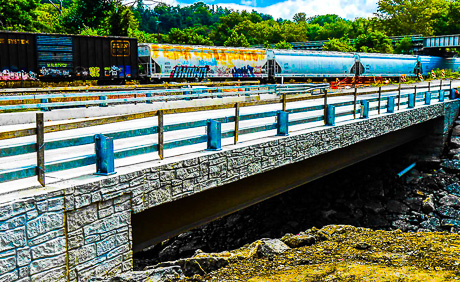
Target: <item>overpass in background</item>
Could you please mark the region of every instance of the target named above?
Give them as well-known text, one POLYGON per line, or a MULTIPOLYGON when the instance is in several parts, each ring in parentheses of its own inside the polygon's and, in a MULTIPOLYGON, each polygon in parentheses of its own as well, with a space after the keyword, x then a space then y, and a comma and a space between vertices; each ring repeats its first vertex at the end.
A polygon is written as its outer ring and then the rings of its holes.
MULTIPOLYGON (((129 98, 131 110, 143 109, 143 113, 134 113, 88 120, 52 121, 44 127, 39 119, 34 130, 27 126, 9 125, 17 130, 1 132, 0 155, 2 161, 0 172, 0 280, 85 281, 94 276, 115 274, 132 270, 132 253, 184 231, 289 190, 328 174, 411 141, 423 138, 431 143, 425 156, 438 153, 459 111, 460 102, 453 96, 456 83, 385 89, 368 89, 358 92, 306 95, 312 89, 296 86, 280 94, 269 89, 236 90, 242 96, 223 97, 223 92, 217 92, 215 97, 156 105, 154 96, 129 98), (29 175, 24 175, 16 166, 38 161, 29 175), (48 180, 43 188, 35 178, 48 180), (44 162, 43 152, 50 161, 44 162)), ((107 107, 112 101, 106 98, 87 102, 100 106, 96 112, 126 110, 127 105, 107 107)), ((64 115, 64 111, 83 111, 79 108, 44 113, 45 117, 64 115)), ((54 103, 42 103, 35 107, 49 109, 54 103)), ((21 113, 19 118, 27 119, 27 114, 21 113)))

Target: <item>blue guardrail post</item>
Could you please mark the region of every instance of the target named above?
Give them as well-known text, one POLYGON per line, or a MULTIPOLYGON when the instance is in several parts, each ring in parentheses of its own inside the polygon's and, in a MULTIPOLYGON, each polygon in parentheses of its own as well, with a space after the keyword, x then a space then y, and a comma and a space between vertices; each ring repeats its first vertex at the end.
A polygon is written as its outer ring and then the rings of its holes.
MULTIPOLYGON (((150 93, 147 93, 146 96, 147 98, 151 98, 154 96, 150 93)), ((147 100, 146 103, 148 104, 152 104, 152 100, 147 100)))
MULTIPOLYGON (((49 103, 49 99, 40 99, 40 103, 43 104, 49 103)), ((42 107, 41 110, 42 111, 50 111, 50 108, 46 107, 42 107)))
POLYGON ((411 94, 408 94, 408 108, 414 108, 415 106, 415 96, 412 92, 411 94))
POLYGON ((335 125, 335 106, 331 105, 327 105, 327 112, 326 121, 326 125, 332 126, 335 125))
POLYGON ((217 121, 209 119, 208 121, 207 119, 207 150, 212 151, 216 151, 221 150, 221 123, 217 121))
POLYGON ((360 102, 361 106, 361 118, 364 119, 369 117, 369 101, 365 100, 361 100, 360 102))
POLYGON ((387 112, 390 113, 394 113, 395 103, 395 97, 391 96, 389 98, 388 96, 387 107, 387 112))
POLYGON ((288 113, 284 111, 277 111, 277 126, 276 124, 277 130, 277 136, 288 136, 288 113))
POLYGON ((425 105, 430 105, 431 103, 431 98, 432 92, 429 91, 425 93, 425 105))
POLYGON ((96 175, 103 175, 105 176, 115 174, 114 156, 114 152, 113 139, 105 136, 101 134, 94 135, 95 144, 96 158, 96 175))
MULTIPOLYGON (((108 97, 106 96, 99 96, 99 100, 104 100, 102 101, 107 100, 108 100, 108 97)), ((99 106, 102 107, 106 107, 109 105, 106 103, 100 103, 99 106)))
POLYGON ((446 90, 440 90, 439 93, 439 102, 444 102, 444 97, 446 90))
POLYGON ((452 89, 451 88, 449 97, 451 100, 455 99, 455 90, 457 89, 452 89))

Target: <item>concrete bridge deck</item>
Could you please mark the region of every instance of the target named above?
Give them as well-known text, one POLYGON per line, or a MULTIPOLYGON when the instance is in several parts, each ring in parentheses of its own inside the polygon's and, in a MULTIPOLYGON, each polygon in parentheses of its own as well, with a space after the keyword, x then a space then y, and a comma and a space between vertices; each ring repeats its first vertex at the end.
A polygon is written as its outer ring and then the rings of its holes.
MULTIPOLYGON (((135 163, 116 166, 117 175, 99 176, 93 175, 94 168, 76 173, 67 171, 53 177, 59 178, 45 187, 35 187, 31 189, 21 189, 21 185, 30 185, 30 179, 2 183, 2 189, 10 189, 0 197, 0 281, 84 281, 96 275, 108 275, 132 269, 132 252, 189 228, 257 202, 404 143, 429 135, 439 136, 441 141, 458 113, 459 101, 446 99, 443 103, 433 100, 429 106, 419 102, 414 110, 403 107, 394 113, 371 114, 368 119, 337 118, 335 126, 324 126, 324 123, 291 129, 289 136, 274 136, 273 132, 266 132, 234 145, 227 144, 218 152, 203 151, 201 147, 163 159, 137 159, 135 163)), ((266 105, 257 110, 262 111, 280 109, 280 105, 266 105)), ((193 114, 179 114, 177 120, 198 118, 193 114)), ((225 110, 215 112, 215 116, 198 117, 211 118, 228 115, 225 110)), ((289 106, 304 107, 304 101, 289 106)), ((4 168, 17 165, 2 162, 4 168)), ((324 102, 309 100, 310 105, 324 102)), ((93 148, 81 148, 81 153, 93 148)), ((335 102, 340 102, 343 97, 337 97, 335 102)), ((109 132, 115 128, 102 128, 109 132)), ((140 125, 127 122, 128 126, 140 125)), ((26 157, 21 162, 31 161, 26 157)), ((91 131, 76 134, 95 133, 91 131)), ((74 152, 66 151, 69 156, 74 152)))

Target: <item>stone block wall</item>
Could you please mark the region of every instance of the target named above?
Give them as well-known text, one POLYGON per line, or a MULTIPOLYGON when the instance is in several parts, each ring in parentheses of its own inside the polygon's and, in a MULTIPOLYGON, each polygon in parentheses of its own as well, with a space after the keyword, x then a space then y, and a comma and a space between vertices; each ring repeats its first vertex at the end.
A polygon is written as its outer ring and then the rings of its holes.
POLYGON ((243 147, 227 148, 219 152, 208 152, 176 162, 170 162, 166 159, 160 165, 136 171, 99 178, 95 182, 68 187, 52 190, 31 196, 0 203, 0 281, 84 281, 95 276, 106 276, 127 271, 132 269, 132 248, 131 215, 161 204, 263 172, 291 163, 296 162, 410 126, 443 116, 450 122, 450 113, 458 109, 458 101, 419 108, 412 110, 354 122, 332 127, 323 127, 312 132, 282 137, 275 137, 270 141, 258 142, 243 147))

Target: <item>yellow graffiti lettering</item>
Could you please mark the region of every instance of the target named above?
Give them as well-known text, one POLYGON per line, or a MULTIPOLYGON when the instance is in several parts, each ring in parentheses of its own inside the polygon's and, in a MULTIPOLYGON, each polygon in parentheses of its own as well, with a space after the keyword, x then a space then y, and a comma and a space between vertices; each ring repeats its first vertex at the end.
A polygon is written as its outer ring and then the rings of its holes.
POLYGON ((8 44, 23 44, 21 45, 29 44, 29 40, 21 39, 8 39, 8 44))
POLYGON ((89 68, 90 74, 90 76, 93 77, 99 77, 100 75, 100 68, 98 67, 91 67, 89 68))
POLYGON ((4 44, 5 43, 5 39, 4 38, 0 38, 0 44, 4 44))

